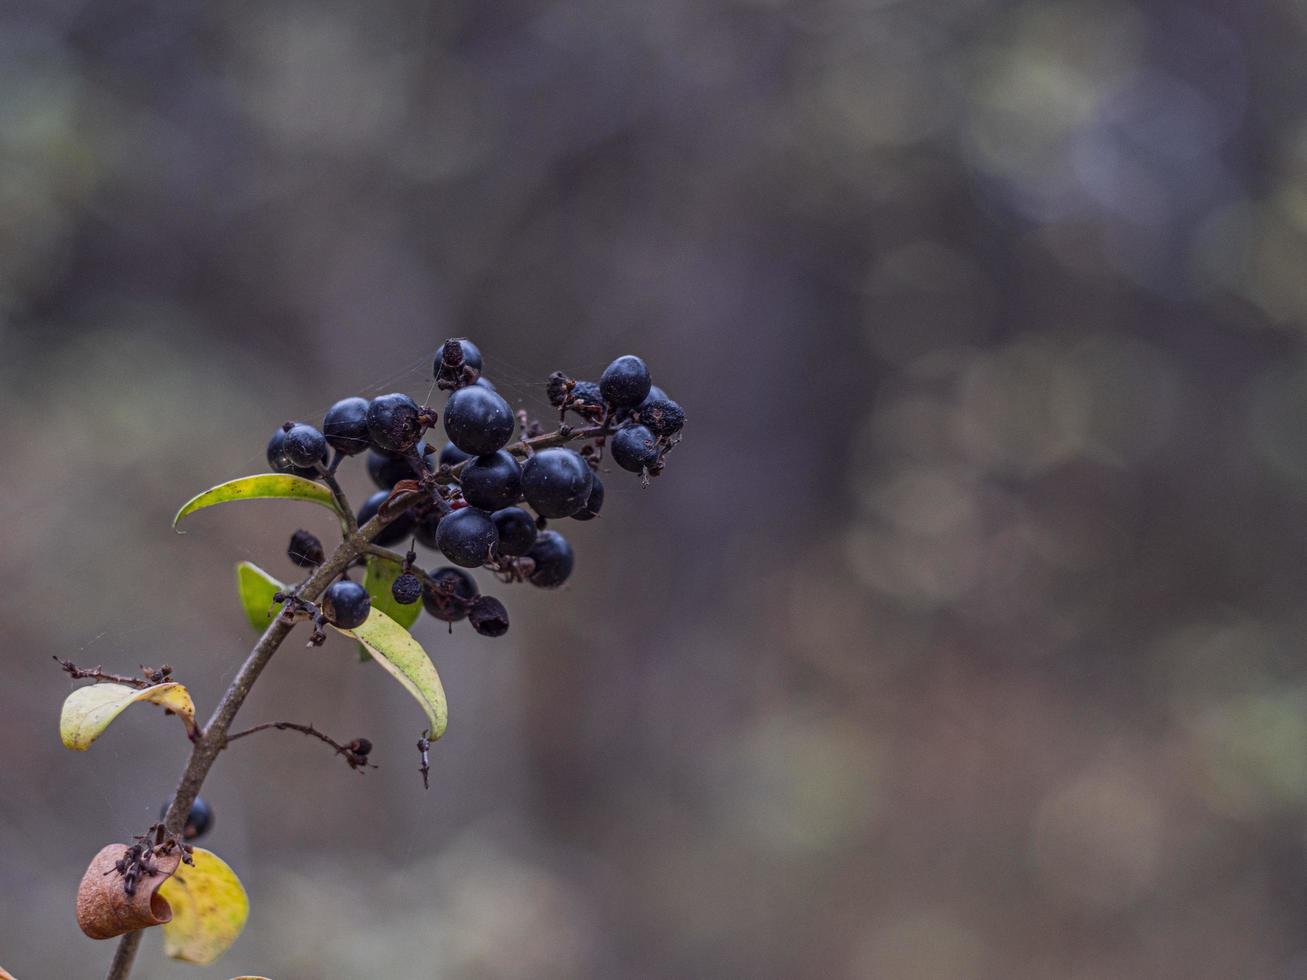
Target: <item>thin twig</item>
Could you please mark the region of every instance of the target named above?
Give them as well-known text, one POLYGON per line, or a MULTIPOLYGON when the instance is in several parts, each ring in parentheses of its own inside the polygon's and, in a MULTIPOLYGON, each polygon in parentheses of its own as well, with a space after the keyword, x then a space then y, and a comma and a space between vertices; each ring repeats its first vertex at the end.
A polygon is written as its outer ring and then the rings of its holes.
POLYGON ((73 679, 93 679, 99 682, 107 682, 120 684, 140 689, 152 686, 152 681, 139 677, 133 677, 111 673, 103 671, 101 665, 91 668, 82 668, 65 659, 55 656, 53 658, 58 662, 63 670, 73 679))
POLYGON ((344 756, 351 768, 362 772, 365 767, 375 767, 367 762, 367 753, 358 751, 358 740, 350 745, 342 745, 313 726, 289 722, 268 722, 227 736, 226 743, 257 732, 273 729, 280 730, 293 730, 317 738, 330 746, 339 754, 344 756))
MULTIPOLYGON (((334 464, 333 468, 324 470, 320 474, 321 478, 331 492, 342 519, 345 523, 347 531, 347 536, 357 533, 358 527, 354 512, 348 500, 334 474, 334 464)), ((340 458, 338 453, 337 462, 340 458)))

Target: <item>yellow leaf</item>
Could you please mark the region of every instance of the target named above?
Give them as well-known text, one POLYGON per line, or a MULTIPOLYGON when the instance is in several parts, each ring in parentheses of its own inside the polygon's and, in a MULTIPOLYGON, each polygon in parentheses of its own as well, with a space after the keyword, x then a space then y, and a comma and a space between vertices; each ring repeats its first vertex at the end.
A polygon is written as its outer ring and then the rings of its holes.
POLYGON ((443 686, 434 666, 424 650, 407 630, 374 606, 365 622, 354 630, 337 630, 360 641, 376 662, 400 682, 421 705, 429 720, 428 732, 431 739, 438 739, 446 729, 448 711, 443 686))
MULTIPOLYGON (((15 978, 0 966, 0 980, 15 980, 15 978)), ((266 978, 236 978, 236 980, 266 980, 266 978)))
POLYGON ((179 683, 168 682, 141 689, 119 684, 105 683, 81 687, 71 693, 64 702, 60 720, 60 734, 65 748, 84 751, 126 707, 137 702, 152 702, 170 710, 181 718, 189 734, 196 732, 194 705, 187 689, 179 683))
POLYGON ((286 474, 260 474, 229 481, 195 496, 180 509, 173 521, 174 529, 182 519, 198 510, 221 503, 248 499, 294 499, 311 501, 327 508, 340 515, 329 489, 321 484, 298 476, 286 474))
POLYGON ((241 933, 249 915, 248 897, 238 877, 224 861, 206 849, 195 847, 193 851, 194 866, 180 865, 174 875, 161 885, 158 892, 171 906, 173 915, 170 921, 162 925, 165 954, 172 958, 200 965, 212 963, 230 947, 241 933))

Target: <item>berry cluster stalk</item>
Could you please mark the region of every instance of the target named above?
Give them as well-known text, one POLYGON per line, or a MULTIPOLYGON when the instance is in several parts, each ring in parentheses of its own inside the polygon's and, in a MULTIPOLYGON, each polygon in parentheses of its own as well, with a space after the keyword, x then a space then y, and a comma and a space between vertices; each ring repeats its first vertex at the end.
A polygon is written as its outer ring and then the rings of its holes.
MULTIPOLYGON (((167 832, 181 834, 190 809, 218 755, 227 744, 229 728, 255 682, 275 652, 293 629, 295 624, 277 616, 248 655, 214 711, 208 723, 195 740, 192 753, 164 819, 167 832)), ((373 540, 387 524, 378 515, 347 535, 341 544, 295 593, 301 598, 313 602, 359 558, 369 553, 373 540)), ((591 438, 609 432, 604 426, 563 429, 523 440, 507 448, 517 456, 527 456, 534 450, 562 445, 574 439, 591 438)), ((143 931, 125 934, 119 942, 106 980, 128 980, 143 931)), ((387 512, 391 521, 421 499, 421 493, 410 493, 395 501, 387 512)), ((331 480, 331 489, 346 516, 353 513, 335 481, 331 480)))

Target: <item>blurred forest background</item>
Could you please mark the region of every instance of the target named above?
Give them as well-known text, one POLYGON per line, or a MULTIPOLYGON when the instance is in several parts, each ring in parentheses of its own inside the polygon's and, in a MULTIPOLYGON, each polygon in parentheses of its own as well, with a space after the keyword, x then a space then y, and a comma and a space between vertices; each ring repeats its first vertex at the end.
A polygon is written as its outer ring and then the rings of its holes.
POLYGON ((326 512, 272 502, 205 512, 177 537, 169 518, 194 491, 262 468, 267 435, 286 417, 316 421, 336 397, 399 390, 425 397, 434 349, 446 335, 472 336, 509 401, 544 415, 543 380, 555 368, 592 378, 618 353, 639 352, 691 417, 685 441, 650 489, 614 471, 602 520, 568 528, 579 568, 562 592, 502 587, 514 628, 498 642, 425 619, 416 631, 443 673, 452 717, 424 794, 413 744, 421 718, 406 693, 337 638, 317 652, 292 641, 275 657, 240 720, 314 722, 338 737, 371 736, 381 768, 360 779, 312 740, 271 732, 232 747, 204 789, 217 814, 209 844, 242 874, 254 906, 247 934, 210 970, 165 962, 149 936, 135 977, 414 978, 871 978, 893 980, 1307 977, 1307 363, 1307 7, 1299 0, 808 0, 375 3, 23 0, 0 7, 0 406, 7 421, 0 489, 5 680, 0 688, 0 962, 22 979, 102 977, 113 946, 83 939, 72 920, 75 882, 99 846, 141 832, 173 789, 188 749, 175 721, 129 714, 84 756, 60 748, 56 715, 70 686, 50 656, 121 670, 171 662, 206 716, 254 638, 233 594, 233 564, 247 558, 289 578, 283 543, 298 525, 327 534, 326 512))

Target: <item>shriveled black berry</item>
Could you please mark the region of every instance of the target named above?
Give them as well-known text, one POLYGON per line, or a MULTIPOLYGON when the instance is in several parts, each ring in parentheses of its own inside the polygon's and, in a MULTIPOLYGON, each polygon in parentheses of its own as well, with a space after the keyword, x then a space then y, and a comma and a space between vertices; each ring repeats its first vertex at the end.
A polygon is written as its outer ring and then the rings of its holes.
POLYGON ((658 436, 669 436, 681 430, 685 421, 685 413, 677 403, 668 399, 650 400, 646 399, 637 411, 636 420, 658 436))
MULTIPOLYGON (((188 841, 196 839, 204 835, 211 829, 214 819, 212 808, 202 797, 196 797, 188 813, 183 832, 183 838, 188 841)), ((161 808, 159 818, 162 822, 171 803, 166 800, 161 808)))
POLYGON ((437 527, 436 536, 437 547, 452 563, 465 567, 478 567, 487 561, 498 544, 498 532, 488 513, 473 507, 467 507, 452 512, 441 519, 437 527))
POLYGON ((649 393, 651 386, 651 378, 647 367, 642 359, 634 355, 623 355, 612 362, 602 373, 599 385, 602 396, 607 402, 619 407, 638 405, 649 393))
POLYGON ((594 519, 601 510, 604 498, 604 487, 597 473, 593 475, 591 491, 585 503, 580 510, 571 515, 573 519, 585 521, 594 519))
MULTIPOLYGON (((407 538, 414 532, 415 520, 411 511, 405 511, 384 527, 376 537, 373 542, 384 547, 399 543, 407 538)), ((379 490, 366 500, 357 514, 357 522, 360 527, 377 515, 381 505, 389 496, 390 490, 379 490)))
MULTIPOLYGON (((378 487, 389 490, 401 480, 418 478, 408 455, 399 455, 371 450, 367 458, 367 468, 369 475, 378 487)), ((428 471, 434 469, 434 456, 425 453, 427 446, 426 441, 419 441, 414 450, 422 459, 428 471)))
POLYGON ((636 424, 622 427, 610 440, 610 456, 623 469, 638 473, 647 468, 652 468, 658 460, 659 454, 655 436, 646 426, 636 424))
POLYGON ((445 407, 444 426, 450 441, 461 450, 473 455, 486 455, 494 453, 503 448, 512 436, 516 420, 508 404, 497 392, 474 385, 456 390, 450 396, 445 407))
POLYGON ((370 438, 367 424, 368 400, 360 397, 350 397, 338 401, 326 413, 324 417, 322 431, 329 445, 336 450, 349 456, 356 455, 369 448, 370 438))
POLYGON ((472 600, 478 596, 478 590, 474 580, 468 573, 459 568, 446 566, 429 571, 428 578, 434 587, 424 587, 423 594, 424 608, 435 618, 451 623, 466 618, 472 600))
POLYGON ((298 423, 286 432, 283 444, 283 453, 293 467, 313 469, 315 463, 323 458, 327 452, 327 443, 323 433, 314 427, 303 423, 298 423))
MULTIPOLYGON (((266 455, 270 467, 274 472, 291 474, 311 479, 319 475, 315 467, 299 467, 291 462, 285 451, 286 428, 278 428, 268 443, 266 455)), ((318 461, 326 466, 328 459, 327 449, 324 441, 321 455, 318 461)))
POLYGON ((491 518, 496 527, 499 537, 498 554, 505 556, 521 556, 527 553, 536 539, 537 531, 534 517, 520 507, 507 507, 491 513, 491 518))
POLYGON ((367 422, 371 443, 375 448, 394 453, 404 453, 417 444, 422 433, 421 409, 412 398, 402 392, 375 397, 370 404, 367 415, 367 422))
POLYGON ((554 588, 563 584, 573 571, 574 558, 571 546, 557 531, 547 530, 540 533, 527 555, 534 563, 534 567, 527 579, 534 585, 544 588, 554 588))
POLYGON ((522 495, 522 478, 521 467, 511 453, 501 450, 496 453, 472 458, 461 470, 459 480, 464 498, 473 506, 489 511, 497 510, 515 503, 522 495))
POLYGON ((332 584, 323 595, 321 602, 322 613, 331 624, 341 629, 353 629, 363 624, 367 619, 371 609, 371 598, 362 585, 351 580, 345 579, 332 584))
POLYGON ((590 467, 580 455, 573 450, 559 447, 538 451, 527 460, 522 471, 522 487, 527 501, 541 516, 557 518, 570 516, 583 507, 592 489, 593 477, 590 467))
POLYGON ((472 454, 464 452, 452 443, 446 443, 440 451, 437 461, 438 465, 446 464, 452 467, 466 460, 472 458, 472 454))
POLYGON ((461 350, 462 360, 458 366, 464 364, 478 372, 482 371, 483 361, 482 354, 478 347, 471 341, 465 338, 453 338, 447 341, 436 351, 433 369, 434 377, 441 378, 443 364, 448 369, 448 360, 445 355, 447 345, 456 342, 461 350))
POLYGON ((295 565, 305 568, 311 568, 322 564, 325 559, 324 548, 319 538, 306 530, 300 529, 295 531, 291 537, 288 549, 288 556, 295 565))
POLYGON ((508 613, 502 602, 493 597, 482 595, 473 603, 468 615, 469 621, 478 634, 490 637, 500 637, 508 631, 509 625, 508 613))
POLYGON ((403 573, 393 581, 391 589, 392 596, 400 605, 410 605, 422 597, 422 584, 420 579, 412 573, 403 573))

